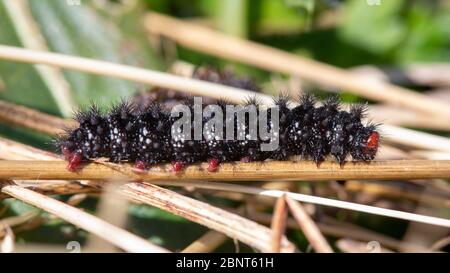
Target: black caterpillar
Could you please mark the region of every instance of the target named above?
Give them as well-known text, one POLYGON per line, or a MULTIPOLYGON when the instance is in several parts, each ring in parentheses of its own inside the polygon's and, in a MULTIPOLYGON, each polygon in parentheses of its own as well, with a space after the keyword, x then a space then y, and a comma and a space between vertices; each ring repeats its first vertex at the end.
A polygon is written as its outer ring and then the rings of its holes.
MULTIPOLYGON (((249 129, 249 116, 245 116, 245 122, 237 123, 236 114, 232 118, 235 139, 231 140, 219 139, 202 136, 201 140, 186 140, 171 134, 171 128, 177 118, 172 117, 158 102, 137 111, 127 101, 115 106, 106 116, 93 106, 90 110, 77 114, 75 119, 79 122, 79 127, 71 131, 57 141, 62 153, 69 162, 68 169, 74 171, 82 161, 104 157, 113 162, 133 161, 137 169, 146 169, 153 164, 172 162, 174 171, 181 171, 184 165, 209 160, 209 171, 215 171, 221 162, 240 161, 262 161, 267 159, 286 160, 298 154, 301 158, 314 160, 319 165, 329 154, 342 164, 349 155, 356 161, 370 161, 376 156, 379 143, 379 135, 374 124, 364 125, 361 121, 365 113, 365 107, 360 105, 354 106, 348 112, 340 110, 339 100, 333 96, 317 107, 314 96, 304 95, 299 100, 299 105, 291 109, 288 107, 289 97, 281 96, 274 100, 279 110, 279 144, 277 149, 272 151, 263 151, 260 147, 264 141, 257 139, 248 139, 245 135, 243 140, 238 140, 238 128, 243 125, 246 136, 249 129)), ((219 100, 218 106, 225 111, 227 103, 219 100)), ((256 100, 250 100, 247 105, 257 105, 256 100)), ((190 100, 186 105, 192 110, 193 106, 190 100)), ((203 117, 202 128, 209 119, 203 117)), ((269 117, 275 108, 270 108, 268 112, 269 117)), ((227 128, 223 128, 225 134, 227 128)))

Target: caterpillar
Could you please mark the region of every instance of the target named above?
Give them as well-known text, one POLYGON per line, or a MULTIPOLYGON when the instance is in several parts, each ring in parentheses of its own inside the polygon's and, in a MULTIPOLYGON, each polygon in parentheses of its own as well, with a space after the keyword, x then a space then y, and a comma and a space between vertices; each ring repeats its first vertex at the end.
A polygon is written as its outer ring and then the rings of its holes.
POLYGON ((297 106, 290 108, 290 98, 284 94, 274 99, 274 106, 263 111, 256 99, 251 99, 242 107, 220 100, 215 105, 199 103, 192 99, 185 102, 183 115, 174 116, 165 109, 162 104, 155 102, 138 110, 128 101, 123 101, 104 114, 93 105, 89 110, 78 113, 75 118, 80 125, 58 139, 57 143, 68 164, 68 170, 75 171, 82 162, 102 157, 107 158, 112 162, 133 162, 136 169, 144 170, 155 164, 172 162, 173 171, 180 172, 187 165, 208 160, 208 171, 216 171, 222 162, 241 161, 288 160, 294 155, 306 160, 313 160, 318 165, 328 157, 332 157, 342 165, 349 156, 358 161, 368 161, 373 160, 377 152, 380 140, 380 135, 375 124, 361 122, 366 114, 366 107, 362 105, 355 105, 348 111, 341 110, 340 100, 336 97, 330 97, 318 106, 316 100, 312 95, 307 94, 299 97, 297 106), (260 134, 263 126, 270 133, 268 138, 252 137, 255 130, 260 134), (188 127, 175 126, 180 120, 181 116, 195 126, 188 127), (264 144, 277 143, 273 149, 263 149, 264 144), (217 110, 207 115, 203 112, 212 106, 217 110), (195 120, 195 110, 202 111, 199 119, 195 120), (236 107, 232 113, 228 114, 228 109, 236 107), (203 129, 199 137, 196 128, 203 129), (253 114, 247 109, 256 109, 253 114), (194 114, 188 116, 189 111, 194 114), (222 110, 225 114, 218 114, 222 110))

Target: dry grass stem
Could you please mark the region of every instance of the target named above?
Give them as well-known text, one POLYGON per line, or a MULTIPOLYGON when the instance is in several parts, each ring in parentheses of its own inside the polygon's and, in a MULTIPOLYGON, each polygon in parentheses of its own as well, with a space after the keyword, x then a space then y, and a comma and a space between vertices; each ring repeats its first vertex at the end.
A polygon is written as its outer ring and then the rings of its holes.
POLYGON ((368 105, 368 113, 370 113, 370 118, 376 122, 399 126, 403 126, 407 127, 428 129, 433 130, 441 130, 450 131, 450 123, 441 122, 443 120, 435 119, 433 116, 425 115, 423 113, 412 111, 408 109, 404 109, 389 105, 368 105))
POLYGON ((14 251, 15 245, 15 236, 10 226, 0 226, 0 232, 4 232, 5 235, 3 237, 0 241, 0 253, 10 253, 14 251))
POLYGON ((4 183, 1 188, 2 192, 20 200, 44 210, 61 218, 102 238, 129 252, 169 252, 169 251, 161 247, 155 245, 137 236, 110 224, 94 216, 54 199, 43 195, 28 189, 23 188, 12 183, 4 183))
POLYGON ((286 197, 286 202, 294 218, 299 226, 314 249, 318 253, 332 253, 333 251, 318 227, 306 212, 301 204, 295 201, 288 197, 286 197))
POLYGON ((193 180, 224 181, 239 181, 282 180, 309 180, 313 181, 328 180, 372 180, 376 179, 385 180, 402 179, 450 178, 450 160, 408 160, 374 161, 369 163, 359 162, 347 162, 343 167, 338 163, 330 161, 323 162, 318 168, 313 161, 275 161, 244 163, 240 162, 221 164, 217 172, 209 172, 207 163, 194 164, 187 167, 180 173, 173 172, 170 164, 157 165, 152 167, 146 172, 134 172, 132 166, 128 164, 107 164, 91 163, 82 165, 77 172, 70 172, 66 170, 67 163, 63 161, 32 161, 0 160, 0 179, 34 180, 95 180, 134 179, 148 181, 193 180), (114 170, 108 165, 118 166, 114 170))
POLYGON ((450 194, 443 192, 439 192, 439 194, 432 194, 428 192, 423 192, 423 189, 420 188, 418 189, 414 187, 410 188, 404 186, 390 185, 378 183, 369 183, 358 181, 351 180, 346 182, 345 186, 345 190, 351 192, 363 192, 369 194, 374 195, 385 198, 404 200, 410 200, 415 202, 419 202, 436 207, 443 207, 450 208, 450 194))
POLYGON ((359 66, 351 69, 351 71, 357 75, 375 77, 386 81, 390 80, 394 82, 408 85, 409 84, 413 83, 417 85, 428 86, 443 87, 450 86, 450 79, 447 77, 450 73, 450 65, 447 63, 419 63, 417 64, 413 64, 400 68, 393 67, 381 68, 376 66, 368 65, 359 66))
POLYGON ((171 185, 178 186, 182 185, 187 186, 194 186, 198 188, 213 189, 217 190, 235 192, 278 198, 285 194, 292 199, 302 202, 350 210, 373 214, 396 218, 411 221, 433 225, 446 227, 450 227, 450 220, 436 217, 418 214, 383 208, 349 202, 309 195, 297 193, 278 190, 269 190, 261 188, 245 186, 233 184, 206 182, 207 181, 197 182, 191 182, 187 181, 183 182, 173 181, 157 181, 158 185, 171 185))
MULTIPOLYGON (((99 197, 99 202, 97 206, 96 213, 96 217, 102 219, 115 226, 123 229, 126 227, 126 223, 128 216, 128 200, 122 195, 117 192, 117 188, 119 187, 119 183, 115 182, 111 182, 104 186, 101 193, 99 197)), ((85 252, 118 252, 114 245, 110 242, 103 240, 98 236, 90 236, 84 246, 85 252)))
MULTIPOLYGON (((166 73, 129 66, 91 59, 41 51, 36 51, 15 47, 0 45, 0 59, 2 59, 19 62, 36 63, 51 65, 73 70, 81 71, 101 75, 114 77, 146 84, 158 86, 189 93, 196 95, 201 95, 219 93, 232 97, 234 102, 240 103, 248 98, 248 91, 243 89, 236 88, 213 83, 199 80, 181 77, 166 73)), ((268 101, 261 101, 267 105, 272 103, 272 98, 268 101)))
POLYGON ((408 129, 386 124, 384 124, 379 128, 384 135, 384 139, 388 142, 397 143, 408 146, 413 147, 420 149, 431 150, 442 152, 450 153, 450 139, 448 138, 430 134, 414 130, 408 129))
POLYGON ((15 141, 0 137, 0 158, 6 159, 19 160, 62 160, 62 157, 50 152, 35 148, 31 146, 20 143, 15 141))
MULTIPOLYGON (((321 232, 329 236, 338 238, 342 237, 346 237, 361 241, 376 241, 380 242, 380 244, 389 248, 398 250, 404 245, 400 240, 381 234, 375 232, 352 224, 339 222, 340 221, 333 221, 332 223, 318 222, 317 225, 321 232)), ((258 222, 265 224, 270 224, 272 218, 271 214, 254 211, 252 211, 245 214, 251 219, 258 222)), ((290 218, 287 221, 287 227, 290 229, 301 229, 297 223, 294 219, 290 218)))
POLYGON ((77 123, 72 120, 66 120, 31 109, 23 106, 18 105, 3 101, 0 101, 0 121, 13 125, 17 125, 34 130, 38 132, 50 135, 56 135, 63 134, 66 127, 76 126, 77 123))
POLYGON ((183 253, 208 253, 213 251, 223 244, 227 239, 227 236, 219 232, 212 230, 206 233, 198 239, 191 243, 191 244, 181 251, 183 253))
POLYGON ((430 251, 436 251, 440 250, 450 244, 450 236, 441 239, 436 242, 430 247, 430 251))
POLYGON ((93 193, 91 194, 99 193, 102 188, 91 182, 83 183, 79 181, 75 181, 55 180, 47 181, 25 180, 15 180, 16 184, 20 186, 40 193, 46 195, 61 195, 82 194, 93 193))
POLYGON ((450 153, 446 152, 433 151, 419 150, 413 150, 408 153, 416 158, 423 158, 437 160, 450 160, 450 153))
MULTIPOLYGON (((236 239, 263 252, 272 252, 271 239, 271 230, 266 227, 237 215, 196 200, 176 193, 154 185, 143 183, 129 183, 121 186, 121 193, 133 200, 154 206, 170 212, 218 231, 222 232, 228 236, 236 239)), ((281 252, 293 252, 296 248, 284 236, 281 243, 281 252)))
POLYGON ((30 211, 17 216, 11 216, 0 220, 0 238, 2 238, 8 235, 8 231, 5 227, 13 228, 13 227, 21 225, 31 221, 33 219, 37 216, 38 216, 38 212, 36 211, 30 211))
POLYGON ((272 252, 280 252, 281 246, 281 241, 284 235, 285 231, 286 224, 287 218, 287 207, 285 197, 284 195, 277 199, 274 209, 273 215, 271 223, 272 237, 272 252))
POLYGON ((21 215, 15 216, 10 217, 3 219, 0 220, 0 226, 9 226, 11 227, 22 224, 32 219, 38 215, 39 214, 35 211, 30 211, 21 215))

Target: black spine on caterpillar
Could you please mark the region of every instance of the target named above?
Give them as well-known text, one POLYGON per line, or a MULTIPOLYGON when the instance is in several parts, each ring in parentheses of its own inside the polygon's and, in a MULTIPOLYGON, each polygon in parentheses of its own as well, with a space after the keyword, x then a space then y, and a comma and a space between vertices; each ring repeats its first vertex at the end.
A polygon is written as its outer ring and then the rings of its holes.
POLYGON ((106 118, 109 132, 107 136, 105 136, 109 141, 109 152, 106 156, 113 162, 119 162, 127 160, 136 160, 136 154, 133 149, 136 128, 135 123, 135 116, 132 114, 134 110, 129 101, 122 100, 118 105, 113 107, 110 113, 106 118))
POLYGON ((170 133, 172 123, 169 114, 157 102, 137 112, 133 127, 134 134, 133 137, 132 152, 135 157, 135 167, 139 169, 146 169, 151 165, 165 162, 169 162, 172 158, 172 150, 173 146, 170 133))
POLYGON ((290 151, 288 155, 299 155, 303 158, 308 159, 312 153, 311 145, 312 143, 311 135, 312 113, 315 109, 314 107, 315 101, 314 97, 310 95, 303 95, 299 101, 299 105, 291 110, 291 120, 288 124, 286 131, 287 137, 285 145, 287 150, 290 151))
MULTIPOLYGON (((290 125, 292 121, 292 112, 289 106, 289 96, 286 94, 280 94, 274 101, 275 106, 278 107, 279 115, 279 126, 278 135, 279 141, 278 148, 274 151, 269 154, 269 158, 276 160, 286 160, 290 156, 294 154, 289 144, 289 131, 290 125)), ((273 110, 273 108, 268 108, 268 126, 271 130, 274 126, 270 122, 273 110)))
MULTIPOLYGON (((218 104, 223 113, 223 138, 216 138, 213 134, 216 128, 208 128, 208 122, 215 116, 203 117, 205 105, 199 105, 190 101, 186 103, 191 114, 191 138, 186 140, 181 132, 172 132, 172 126, 178 118, 172 117, 158 104, 154 104, 136 113, 126 101, 113 108, 107 116, 102 115, 97 108, 93 107, 88 111, 77 114, 76 118, 80 126, 70 132, 58 142, 62 152, 69 161, 68 169, 74 171, 80 162, 106 156, 111 162, 133 161, 138 169, 145 169, 154 164, 172 162, 175 171, 180 171, 184 165, 209 160, 210 166, 209 171, 216 171, 219 163, 239 160, 244 161, 262 161, 268 158, 278 160, 287 160, 291 156, 298 155, 305 159, 312 159, 318 164, 328 156, 332 156, 341 164, 351 155, 354 160, 369 161, 375 157, 379 143, 379 135, 374 124, 364 125, 361 120, 365 114, 365 106, 353 106, 348 112, 341 110, 339 100, 333 96, 317 107, 314 96, 304 95, 299 100, 299 105, 291 109, 288 107, 289 97, 281 96, 274 100, 279 112, 279 145, 274 151, 262 151, 261 144, 265 142, 259 138, 255 139, 250 138, 251 124, 258 124, 262 114, 256 100, 249 100, 245 106, 254 107, 256 114, 253 118, 245 107, 227 116, 227 103, 223 101, 218 104), (198 106, 202 116, 201 126, 206 132, 201 132, 200 138, 196 139, 194 129, 194 116, 198 106), (234 132, 233 139, 226 139, 228 123, 232 124, 231 128, 234 132)), ((269 108, 267 120, 269 129, 272 125, 269 121, 274 108, 269 108)))

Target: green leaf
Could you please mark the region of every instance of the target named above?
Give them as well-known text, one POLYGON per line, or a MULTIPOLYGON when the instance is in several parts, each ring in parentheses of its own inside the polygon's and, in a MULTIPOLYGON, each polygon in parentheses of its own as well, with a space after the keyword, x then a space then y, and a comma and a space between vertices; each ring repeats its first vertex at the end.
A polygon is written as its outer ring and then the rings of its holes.
POLYGON ((247 0, 229 0, 225 1, 221 1, 217 6, 218 9, 216 15, 216 19, 221 30, 226 33, 236 36, 243 37, 247 37, 248 27, 248 20, 247 16, 248 2, 247 0))
POLYGON ((398 48, 396 56, 398 61, 403 64, 422 62, 450 62, 450 7, 432 11, 421 5, 415 5, 408 14, 409 29, 410 29, 408 36, 399 48, 398 48))
POLYGON ((284 1, 288 6, 297 8, 301 8, 306 10, 310 13, 312 13, 314 9, 315 3, 315 1, 313 0, 284 0, 284 1))
POLYGON ((5 205, 9 206, 9 209, 16 215, 21 215, 28 212, 37 212, 40 210, 39 209, 33 206, 27 204, 19 200, 15 199, 6 199, 4 202, 5 205))
MULTIPOLYGON (((148 68, 160 68, 160 63, 156 56, 149 60, 141 59, 141 55, 129 50, 138 47, 133 40, 122 32, 113 19, 119 20, 122 18, 107 18, 100 15, 98 11, 83 1, 81 5, 69 5, 64 1, 52 1, 29 1, 31 11, 41 28, 51 50, 71 55, 75 55, 118 63, 123 63, 135 65, 139 64, 148 68)), ((83 105, 89 105, 92 101, 101 102, 102 106, 108 106, 122 97, 126 97, 135 93, 139 86, 130 82, 114 78, 102 77, 74 71, 63 71, 71 86, 77 101, 83 105)))
POLYGON ((134 216, 139 218, 148 219, 162 219, 170 221, 181 222, 187 221, 183 218, 175 215, 156 208, 145 205, 134 205, 134 204, 129 206, 129 213, 134 216))
MULTIPOLYGON (((34 66, 26 64, 0 60, 0 92, 0 99, 6 100, 53 114, 57 115, 61 114, 61 110, 57 104, 45 82, 34 66)), ((17 26, 15 23, 16 18, 12 18, 10 13, 5 6, 6 0, 0 0, 0 16, 1 20, 0 35, 0 44, 23 47, 23 41, 17 31, 17 26)))
POLYGON ((252 25, 252 29, 257 33, 264 33, 268 34, 277 33, 285 33, 303 31, 308 25, 311 15, 302 3, 304 1, 299 1, 293 0, 289 1, 267 0, 252 0, 250 3, 251 6, 250 11, 253 18, 252 25))
POLYGON ((393 49, 403 40, 407 32, 407 28, 401 18, 401 11, 403 4, 403 0, 397 0, 383 1, 378 5, 369 5, 366 1, 358 0, 347 1, 343 15, 344 21, 339 33, 343 39, 352 44, 363 48, 368 51, 377 54, 381 54, 393 49))

